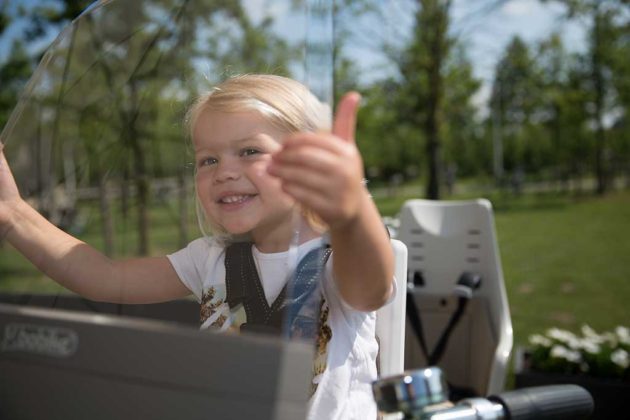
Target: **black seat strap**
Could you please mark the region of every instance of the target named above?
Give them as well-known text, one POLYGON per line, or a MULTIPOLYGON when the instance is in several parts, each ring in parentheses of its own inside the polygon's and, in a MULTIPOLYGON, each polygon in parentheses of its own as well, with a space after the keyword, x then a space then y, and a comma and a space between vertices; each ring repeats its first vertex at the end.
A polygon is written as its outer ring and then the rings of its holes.
MULTIPOLYGON (((273 333, 279 333, 282 325, 282 315, 276 311, 272 311, 267 302, 252 253, 252 243, 241 242, 232 244, 226 248, 225 264, 226 272, 226 300, 231 310, 242 304, 245 310, 247 322, 241 326, 242 329, 273 333)), ((276 300, 283 299, 285 294, 281 293, 276 300)))

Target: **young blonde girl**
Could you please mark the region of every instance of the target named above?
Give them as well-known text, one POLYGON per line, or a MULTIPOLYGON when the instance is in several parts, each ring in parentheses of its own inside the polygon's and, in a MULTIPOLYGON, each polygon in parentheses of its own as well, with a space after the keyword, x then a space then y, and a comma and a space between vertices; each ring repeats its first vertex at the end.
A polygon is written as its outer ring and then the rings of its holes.
MULTIPOLYGON (((56 228, 26 203, 20 196, 4 156, 0 154, 0 233, 44 273, 67 288, 91 300, 124 303, 155 303, 181 298, 193 293, 208 308, 206 322, 213 315, 225 294, 225 249, 230 243, 244 238, 250 241, 267 302, 273 302, 284 285, 287 269, 283 267, 295 221, 292 214, 302 214, 299 253, 303 254, 321 245, 321 233, 324 226, 328 231, 333 254, 326 264, 322 293, 326 301, 330 339, 325 367, 316 378, 317 390, 311 400, 309 419, 364 419, 377 417, 369 383, 376 377, 375 359, 378 348, 374 335, 375 311, 387 302, 393 291, 393 257, 388 238, 377 211, 363 184, 362 160, 354 141, 356 114, 360 98, 356 93, 347 94, 340 102, 332 129, 327 131, 326 110, 304 86, 290 79, 268 75, 248 75, 229 79, 198 99, 190 110, 188 119, 195 155, 197 205, 214 236, 195 240, 185 248, 168 256, 114 261, 83 242, 56 228)), ((225 319, 216 315, 206 326, 219 326, 225 319)))

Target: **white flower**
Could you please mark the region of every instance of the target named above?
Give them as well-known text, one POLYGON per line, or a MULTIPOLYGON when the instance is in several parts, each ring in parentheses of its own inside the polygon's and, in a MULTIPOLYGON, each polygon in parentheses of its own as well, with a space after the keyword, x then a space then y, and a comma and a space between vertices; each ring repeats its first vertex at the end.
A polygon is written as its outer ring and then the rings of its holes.
POLYGON ((529 342, 534 345, 537 345, 545 347, 549 347, 552 345, 552 341, 546 337, 543 336, 539 334, 534 334, 529 336, 529 342))
POLYGON ((603 343, 604 341, 604 337, 596 332, 594 329, 589 326, 585 324, 585 325, 582 326, 581 331, 584 337, 599 344, 603 343))
POLYGON ((599 342, 594 339, 584 339, 579 341, 582 349, 589 353, 593 354, 597 354, 600 352, 601 348, 599 342))
POLYGON ((618 349, 612 353, 611 356, 611 361, 623 369, 629 368, 627 367, 630 366, 630 358, 628 352, 622 349, 618 349))
POLYGON ((568 346, 570 348, 574 350, 579 350, 583 348, 582 343, 582 342, 579 338, 575 337, 571 337, 573 338, 569 338, 566 343, 568 346))
POLYGON ((547 332, 547 336, 551 338, 564 343, 568 343, 573 341, 578 338, 572 333, 568 331, 555 328, 550 328, 547 332))
POLYGON ((618 326, 615 328, 615 332, 620 342, 627 345, 630 345, 630 328, 622 326, 618 326))
POLYGON ((620 340, 616 333, 610 332, 606 332, 602 334, 603 339, 604 337, 604 342, 608 342, 609 345, 613 348, 617 347, 619 343, 620 340))
POLYGON ((554 345, 552 348, 550 353, 551 357, 559 358, 564 359, 570 362, 575 363, 580 363, 582 360, 581 354, 577 351, 571 350, 561 345, 554 345))

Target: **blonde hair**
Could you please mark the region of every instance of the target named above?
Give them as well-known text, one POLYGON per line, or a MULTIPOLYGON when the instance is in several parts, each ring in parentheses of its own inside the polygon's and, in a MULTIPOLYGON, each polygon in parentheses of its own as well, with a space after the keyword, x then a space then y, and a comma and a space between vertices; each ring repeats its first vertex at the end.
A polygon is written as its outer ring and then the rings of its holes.
MULTIPOLYGON (((199 96, 189 109, 186 115, 187 129, 191 139, 199 116, 206 111, 225 113, 249 111, 259 112, 273 127, 287 133, 306 131, 331 130, 331 111, 330 106, 319 101, 306 86, 292 79, 280 76, 265 74, 248 74, 229 78, 206 93, 199 96)), ((198 199, 196 197, 196 208, 199 225, 203 235, 208 236, 207 227, 212 235, 225 242, 235 239, 219 225, 208 219, 198 199)), ((311 227, 319 231, 324 231, 326 226, 317 215, 308 209, 302 209, 302 213, 311 227)))

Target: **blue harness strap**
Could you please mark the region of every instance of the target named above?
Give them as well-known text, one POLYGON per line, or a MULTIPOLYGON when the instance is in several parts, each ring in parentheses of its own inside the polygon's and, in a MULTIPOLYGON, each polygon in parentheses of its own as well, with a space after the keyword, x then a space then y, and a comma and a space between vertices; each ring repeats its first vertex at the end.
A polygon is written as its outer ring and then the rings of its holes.
POLYGON ((321 320, 320 313, 322 309, 324 299, 321 289, 321 280, 325 266, 332 252, 330 247, 311 250, 300 262, 296 270, 295 279, 290 285, 290 294, 293 298, 285 299, 284 303, 285 321, 285 330, 290 338, 315 339, 319 333, 321 320))

